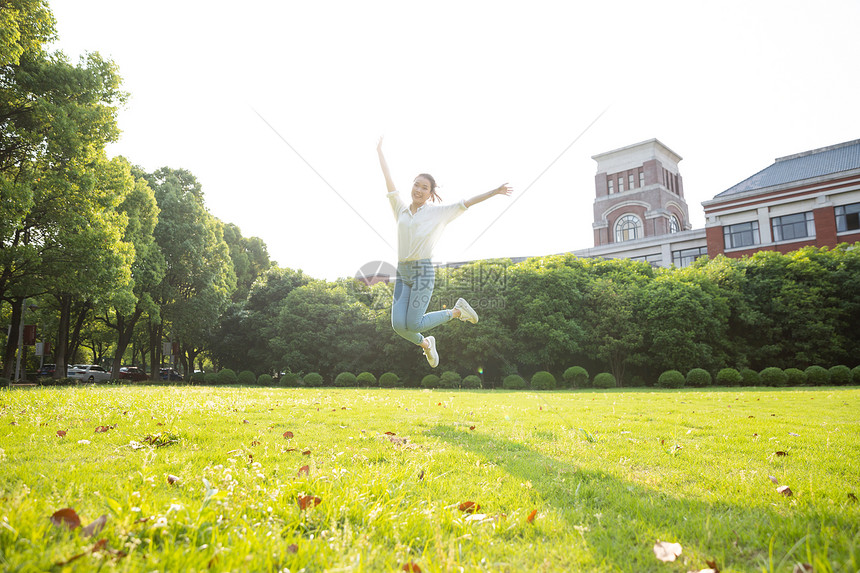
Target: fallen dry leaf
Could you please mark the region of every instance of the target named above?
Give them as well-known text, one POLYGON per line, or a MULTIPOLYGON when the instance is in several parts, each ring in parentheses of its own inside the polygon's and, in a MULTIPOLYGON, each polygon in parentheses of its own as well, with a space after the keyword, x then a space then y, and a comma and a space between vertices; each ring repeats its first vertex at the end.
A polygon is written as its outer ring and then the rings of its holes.
POLYGON ((528 515, 527 520, 526 518, 527 523, 533 523, 534 520, 537 514, 537 510, 535 509, 528 515))
POLYGON ((87 537, 89 537, 98 534, 104 527, 106 523, 107 519, 107 515, 102 515, 89 525, 83 528, 82 533, 87 537))
POLYGON ((174 475, 168 474, 167 479, 168 484, 172 485, 180 481, 179 477, 174 475))
POLYGON ((64 430, 58 430, 56 433, 57 436, 61 437, 65 437, 67 434, 68 433, 64 430))
POLYGON ((81 521, 75 510, 71 508, 65 508, 57 511, 51 516, 51 520, 54 525, 58 527, 66 527, 69 529, 74 529, 81 526, 81 521))
POLYGON ((311 455, 311 451, 310 450, 306 450, 302 452, 302 455, 309 456, 311 455))
POLYGON ((461 512, 470 513, 474 513, 480 510, 481 506, 472 501, 462 502, 458 507, 461 512))
POLYGON ((850 501, 855 503, 859 500, 853 492, 849 492, 847 495, 847 496, 849 500, 850 501))
POLYGON ((768 476, 771 481, 776 485, 778 485, 779 484, 778 479, 774 476, 768 476))
POLYGON ((785 456, 789 455, 784 451, 778 451, 774 453, 776 454, 775 455, 779 457, 785 456))
POLYGON ((302 511, 310 507, 314 507, 320 504, 322 500, 318 496, 302 495, 298 497, 299 506, 302 511))
POLYGON ((793 568, 793 573, 813 573, 814 569, 812 565, 808 563, 796 563, 793 568))
POLYGON ((789 486, 784 485, 777 488, 777 492, 787 497, 788 497, 794 494, 793 493, 789 487, 789 486))
POLYGON ((285 431, 287 432, 284 432, 283 437, 286 439, 292 439, 294 436, 293 432, 289 431, 285 431))
POLYGON ((298 476, 300 476, 303 474, 307 476, 308 474, 309 476, 309 469, 310 469, 308 465, 303 465, 298 471, 298 476))
POLYGON ((287 549, 290 553, 294 553, 294 554, 298 552, 298 545, 294 543, 288 546, 287 549))
POLYGON ((410 573, 421 573, 421 569, 418 565, 411 561, 402 566, 401 570, 410 573))
POLYGON ((653 550, 657 559, 663 562, 673 562, 682 552, 682 548, 680 544, 676 543, 671 543, 663 541, 658 541, 654 546, 653 550))

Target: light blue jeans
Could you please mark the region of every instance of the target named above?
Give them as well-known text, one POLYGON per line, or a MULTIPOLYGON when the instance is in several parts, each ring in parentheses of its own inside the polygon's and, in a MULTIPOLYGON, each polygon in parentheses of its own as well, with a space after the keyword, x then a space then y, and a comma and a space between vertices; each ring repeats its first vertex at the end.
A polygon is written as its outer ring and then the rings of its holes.
POLYGON ((449 309, 426 313, 433 291, 435 283, 435 269, 429 259, 423 259, 412 261, 402 261, 398 263, 391 316, 392 327, 398 335, 419 346, 424 338, 420 331, 429 330, 452 319, 452 311, 449 309))

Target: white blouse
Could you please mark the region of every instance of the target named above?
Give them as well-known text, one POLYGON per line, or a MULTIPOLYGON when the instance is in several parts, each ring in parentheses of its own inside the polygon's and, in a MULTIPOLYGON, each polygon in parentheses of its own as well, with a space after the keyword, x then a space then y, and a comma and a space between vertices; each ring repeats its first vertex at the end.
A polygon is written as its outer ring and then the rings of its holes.
POLYGON ((398 261, 410 261, 431 258, 433 249, 440 237, 446 225, 467 210, 464 199, 455 204, 437 205, 427 202, 413 215, 408 204, 403 201, 398 191, 387 193, 397 224, 398 246, 398 261))

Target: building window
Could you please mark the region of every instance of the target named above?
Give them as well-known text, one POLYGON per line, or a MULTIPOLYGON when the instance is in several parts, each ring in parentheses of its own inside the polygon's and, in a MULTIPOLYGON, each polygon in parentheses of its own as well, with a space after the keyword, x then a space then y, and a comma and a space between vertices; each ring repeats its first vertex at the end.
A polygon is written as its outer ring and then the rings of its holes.
POLYGON ((756 245, 760 243, 758 221, 737 224, 724 227, 725 248, 729 249, 745 247, 756 245))
POLYGON ((624 191, 624 188, 623 177, 619 176, 618 179, 618 192, 620 193, 624 191))
POLYGON ((837 232, 852 231, 860 230, 860 203, 848 204, 850 205, 839 206, 835 208, 837 232))
POLYGON ((685 249, 672 252, 673 264, 679 268, 685 267, 690 265, 698 258, 702 256, 707 256, 707 247, 698 247, 696 248, 685 249))
POLYGON ((806 212, 777 217, 772 219, 773 236, 775 241, 785 241, 813 237, 815 233, 813 214, 812 212, 806 212))
POLYGON ((639 173, 639 187, 644 187, 644 179, 645 179, 644 175, 644 171, 640 170, 639 173))
POLYGON ((631 214, 627 214, 619 218, 615 225, 615 238, 616 242, 621 242, 638 239, 642 237, 643 227, 639 218, 631 214))
POLYGON ((669 233, 676 233, 680 232, 681 228, 679 220, 676 216, 672 215, 669 220, 669 233))
POLYGON ((614 181, 613 179, 609 179, 608 182, 608 192, 609 194, 613 194, 614 192, 614 181))
POLYGON ((634 176, 631 172, 628 177, 628 189, 631 190, 634 188, 634 176))

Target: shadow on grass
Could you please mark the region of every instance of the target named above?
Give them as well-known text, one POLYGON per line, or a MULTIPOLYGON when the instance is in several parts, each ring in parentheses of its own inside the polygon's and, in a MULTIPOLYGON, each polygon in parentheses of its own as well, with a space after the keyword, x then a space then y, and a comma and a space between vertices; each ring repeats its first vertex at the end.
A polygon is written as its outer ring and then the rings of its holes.
MULTIPOLYGON (((827 530, 846 531, 858 542, 857 525, 839 516, 823 514, 814 507, 804 512, 794 508, 788 511, 785 499, 775 499, 775 506, 752 508, 734 504, 679 497, 599 471, 584 469, 573 460, 556 459, 520 443, 496 436, 465 432, 453 427, 438 425, 426 433, 498 466, 518 481, 531 483, 534 492, 567 523, 568 533, 562 540, 581 537, 595 564, 602 568, 625 571, 673 570, 655 558, 653 547, 657 540, 680 543, 685 548, 677 566, 681 571, 706 569, 711 560, 722 570, 791 570, 794 563, 808 561, 807 545, 822 559, 827 559, 827 530)), ((852 560, 843 553, 837 560, 852 560)), ((580 439, 571 433, 567 439, 580 439)))

